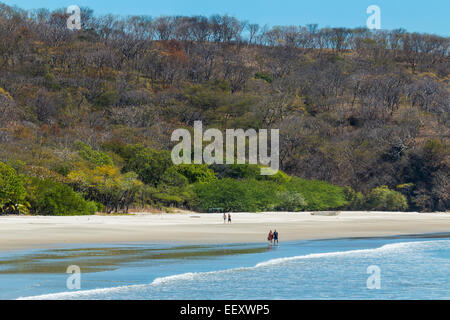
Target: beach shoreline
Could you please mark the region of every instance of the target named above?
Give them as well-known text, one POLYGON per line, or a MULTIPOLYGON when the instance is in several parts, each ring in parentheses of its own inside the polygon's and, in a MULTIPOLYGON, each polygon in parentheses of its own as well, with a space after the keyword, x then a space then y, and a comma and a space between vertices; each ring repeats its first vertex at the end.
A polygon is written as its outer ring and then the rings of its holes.
POLYGON ((232 224, 224 224, 222 214, 203 214, 195 213, 173 214, 139 214, 119 216, 106 216, 102 215, 88 216, 0 216, 0 251, 50 248, 70 245, 97 244, 152 243, 190 244, 246 243, 265 243, 268 231, 278 229, 280 236, 280 242, 289 241, 362 237, 376 237, 450 232, 450 213, 380 212, 341 212, 338 216, 313 215, 309 212, 290 213, 286 212, 268 212, 266 213, 232 213, 232 224))

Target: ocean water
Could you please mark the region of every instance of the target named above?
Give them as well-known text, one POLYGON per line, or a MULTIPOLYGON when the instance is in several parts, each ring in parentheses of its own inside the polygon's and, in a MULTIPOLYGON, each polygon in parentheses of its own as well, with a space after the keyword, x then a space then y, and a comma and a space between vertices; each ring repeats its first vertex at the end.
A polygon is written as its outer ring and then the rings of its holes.
POLYGON ((252 244, 189 246, 140 244, 76 246, 52 249, 0 253, 0 299, 180 299, 184 300, 209 299, 450 299, 450 238, 446 233, 433 235, 401 237, 318 240, 281 243, 277 246, 270 246, 266 243, 252 244), (69 290, 65 284, 69 276, 66 272, 69 265, 78 265, 81 270, 81 290, 69 290))

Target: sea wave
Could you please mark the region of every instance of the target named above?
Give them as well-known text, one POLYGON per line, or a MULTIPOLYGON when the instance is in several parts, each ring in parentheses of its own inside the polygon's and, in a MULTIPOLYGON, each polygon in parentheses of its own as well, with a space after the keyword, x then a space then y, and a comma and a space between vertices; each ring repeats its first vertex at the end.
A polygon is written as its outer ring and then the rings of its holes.
POLYGON ((412 250, 436 248, 442 247, 442 245, 447 246, 450 244, 450 240, 435 240, 431 241, 423 241, 403 242, 387 244, 377 248, 339 251, 320 253, 315 253, 304 255, 280 258, 272 259, 259 263, 254 266, 233 268, 229 269, 213 271, 192 273, 192 272, 156 278, 149 284, 132 285, 115 287, 65 292, 18 298, 18 300, 53 300, 76 299, 81 299, 99 295, 106 296, 112 293, 116 294, 121 293, 125 294, 130 291, 143 290, 153 286, 158 286, 178 281, 188 281, 206 277, 210 275, 241 271, 245 271, 268 267, 305 259, 314 259, 360 255, 367 255, 403 252, 408 250, 412 250))
POLYGON ((263 262, 259 263, 254 267, 262 267, 282 264, 283 263, 305 259, 312 259, 332 257, 340 256, 363 255, 378 253, 386 253, 408 249, 411 249, 415 247, 422 246, 432 241, 425 241, 423 242, 403 242, 391 244, 387 244, 377 248, 369 249, 362 249, 343 251, 338 251, 322 253, 314 253, 305 255, 289 257, 273 259, 263 262))

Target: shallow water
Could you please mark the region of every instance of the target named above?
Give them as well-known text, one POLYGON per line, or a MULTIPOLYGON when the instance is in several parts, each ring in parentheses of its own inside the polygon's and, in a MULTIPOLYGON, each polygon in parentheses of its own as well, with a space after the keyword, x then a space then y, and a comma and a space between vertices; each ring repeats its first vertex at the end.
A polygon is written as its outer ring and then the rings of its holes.
POLYGON ((198 246, 153 245, 139 244, 68 247, 57 249, 23 251, 11 253, 0 253, 0 299, 30 298, 35 299, 450 299, 450 240, 447 234, 404 237, 322 240, 291 242, 272 247, 265 244, 212 245, 198 246), (71 275, 64 273, 69 265, 78 265, 81 269, 81 290, 67 290, 66 280, 71 275), (369 276, 367 268, 374 265, 380 272, 380 289, 368 289, 367 282, 369 276))

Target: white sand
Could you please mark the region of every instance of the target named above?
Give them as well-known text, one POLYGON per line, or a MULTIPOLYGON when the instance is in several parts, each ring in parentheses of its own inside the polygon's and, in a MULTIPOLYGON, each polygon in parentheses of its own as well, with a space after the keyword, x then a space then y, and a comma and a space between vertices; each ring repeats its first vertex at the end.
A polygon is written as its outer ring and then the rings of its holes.
POLYGON ((7 250, 52 247, 68 244, 141 242, 150 243, 218 243, 241 242, 264 242, 270 229, 279 231, 280 241, 350 237, 363 237, 442 232, 450 232, 450 213, 405 213, 383 212, 343 212, 337 216, 313 216, 309 213, 232 213, 233 223, 229 225, 223 223, 222 214, 141 214, 126 216, 87 216, 65 217, 25 216, 0 216, 0 250, 7 250))

